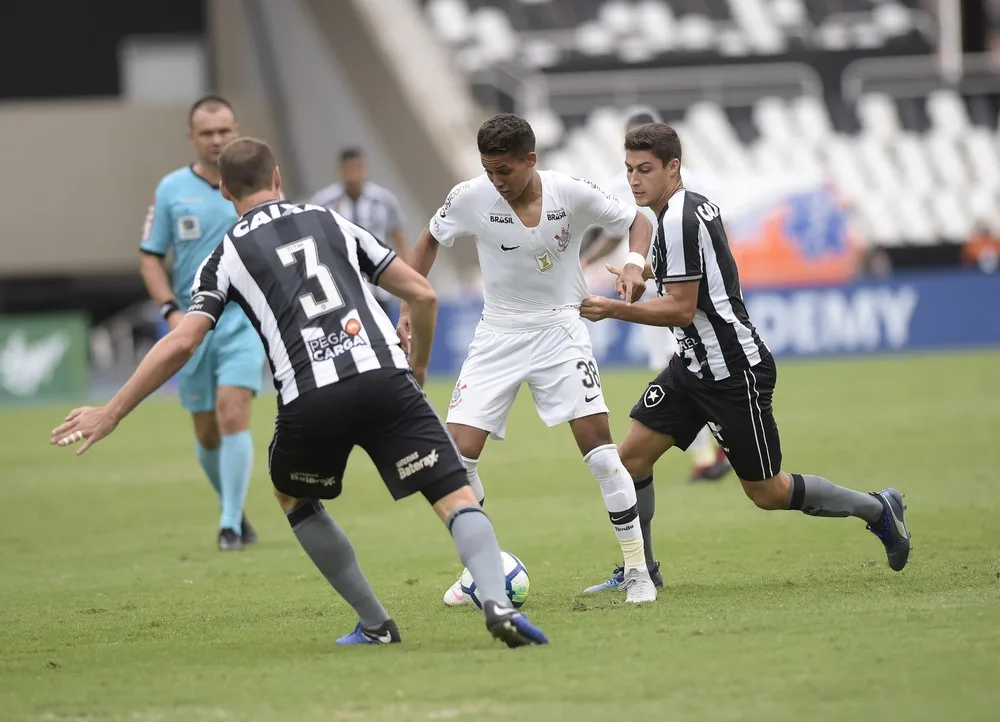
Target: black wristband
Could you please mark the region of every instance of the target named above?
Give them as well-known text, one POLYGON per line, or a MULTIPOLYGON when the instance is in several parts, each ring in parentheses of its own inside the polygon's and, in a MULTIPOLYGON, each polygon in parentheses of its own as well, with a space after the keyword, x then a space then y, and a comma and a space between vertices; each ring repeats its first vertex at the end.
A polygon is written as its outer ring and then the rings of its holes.
POLYGON ((160 307, 160 313, 163 319, 167 320, 173 311, 181 311, 175 300, 171 299, 162 304, 160 307))

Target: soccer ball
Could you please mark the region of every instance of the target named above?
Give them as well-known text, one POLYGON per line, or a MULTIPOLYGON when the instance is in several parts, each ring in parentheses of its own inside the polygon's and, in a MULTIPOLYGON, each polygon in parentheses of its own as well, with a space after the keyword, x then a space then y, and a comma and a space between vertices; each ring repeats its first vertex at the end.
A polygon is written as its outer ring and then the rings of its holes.
MULTIPOLYGON (((529 588, 529 579, 527 569, 519 559, 514 555, 504 551, 501 554, 504 566, 506 593, 515 608, 521 607, 527 599, 529 588)), ((478 588, 467 567, 462 574, 460 583, 462 592, 469 596, 478 607, 482 609, 482 602, 478 596, 478 588)))

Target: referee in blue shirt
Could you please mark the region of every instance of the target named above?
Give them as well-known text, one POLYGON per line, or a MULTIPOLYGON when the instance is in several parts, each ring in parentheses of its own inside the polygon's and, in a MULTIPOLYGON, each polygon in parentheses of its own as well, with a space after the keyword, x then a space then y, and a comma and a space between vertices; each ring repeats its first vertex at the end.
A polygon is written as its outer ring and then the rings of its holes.
MULTIPOLYGON (((254 463, 250 419, 251 401, 262 385, 264 353, 259 337, 242 310, 234 304, 228 306, 216 327, 179 374, 181 405, 192 414, 197 442, 197 457, 219 498, 221 508, 218 541, 220 551, 242 550, 246 544, 256 542, 256 534, 242 512, 254 463)), ((162 315, 172 330, 181 320, 190 302, 190 290, 197 270, 216 248, 226 232, 238 219, 232 204, 221 196, 218 158, 224 146, 238 135, 239 129, 231 105, 219 96, 207 96, 194 103, 190 111, 188 136, 197 156, 196 162, 171 172, 160 181, 148 213, 141 243, 141 274, 151 298, 160 305, 162 315), (168 275, 163 262, 169 252, 173 258, 172 280, 168 275)))

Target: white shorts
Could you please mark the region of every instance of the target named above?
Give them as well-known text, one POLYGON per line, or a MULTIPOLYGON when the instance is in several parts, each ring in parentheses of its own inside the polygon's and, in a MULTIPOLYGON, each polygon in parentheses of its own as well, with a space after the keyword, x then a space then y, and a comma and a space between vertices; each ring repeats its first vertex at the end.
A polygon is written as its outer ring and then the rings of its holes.
POLYGON ((501 440, 505 437, 507 417, 522 383, 528 383, 539 416, 548 427, 599 413, 608 413, 601 388, 600 377, 588 332, 582 320, 578 318, 567 324, 525 332, 501 332, 479 325, 460 373, 449 407, 447 422, 465 425, 485 430, 495 439, 501 440))

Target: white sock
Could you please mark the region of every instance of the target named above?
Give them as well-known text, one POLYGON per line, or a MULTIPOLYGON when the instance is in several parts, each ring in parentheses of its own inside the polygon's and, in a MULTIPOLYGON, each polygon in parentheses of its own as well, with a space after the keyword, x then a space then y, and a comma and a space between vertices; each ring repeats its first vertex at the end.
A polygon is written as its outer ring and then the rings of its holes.
POLYGON ((639 523, 635 487, 629 474, 621 462, 616 445, 610 444, 598 447, 589 452, 584 459, 590 471, 599 483, 607 510, 623 553, 626 569, 645 566, 643 542, 639 523))
POLYGON ((482 505, 485 497, 485 491, 478 473, 478 459, 470 459, 463 456, 462 459, 465 466, 468 480, 473 489, 478 502, 482 505))
POLYGON ((689 447, 687 451, 691 455, 696 466, 711 466, 715 461, 716 455, 716 451, 714 439, 707 425, 700 430, 700 431, 689 447))

